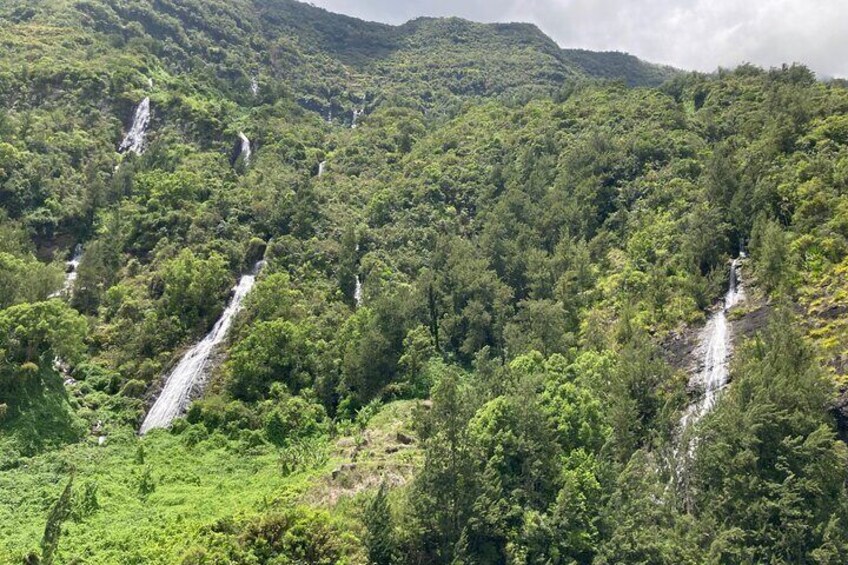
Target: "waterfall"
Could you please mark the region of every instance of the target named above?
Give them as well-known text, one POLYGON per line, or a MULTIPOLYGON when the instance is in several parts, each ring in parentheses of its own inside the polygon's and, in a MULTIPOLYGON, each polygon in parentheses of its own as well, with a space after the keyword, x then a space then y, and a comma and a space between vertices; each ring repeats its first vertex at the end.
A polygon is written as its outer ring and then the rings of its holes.
POLYGON ((719 392, 728 385, 728 363, 732 348, 732 343, 727 315, 728 310, 744 299, 745 295, 739 275, 741 257, 733 261, 731 265, 728 290, 720 306, 710 317, 699 338, 699 344, 696 350, 701 357, 702 363, 701 370, 692 382, 704 391, 703 396, 688 407, 681 422, 681 429, 685 430, 688 426, 696 422, 714 407, 719 392))
POLYGON ((326 171, 326 161, 322 161, 319 163, 318 172, 318 177, 320 177, 324 175, 326 171))
POLYGON ((71 259, 66 262, 66 273, 63 288, 51 294, 50 298, 62 296, 70 296, 73 290, 74 283, 78 276, 78 268, 80 264, 82 256, 82 244, 77 244, 74 249, 71 259))
POLYGON ((364 108, 362 109, 354 109, 352 115, 352 121, 351 128, 353 129, 357 128, 358 124, 358 119, 363 115, 365 111, 364 108))
POLYGON ((149 97, 145 97, 138 106, 135 111, 132 126, 121 143, 118 150, 121 153, 130 151, 140 155, 144 149, 146 131, 150 121, 150 101, 149 97))
POLYGON ((361 276, 357 273, 354 293, 354 297, 356 308, 361 307, 363 300, 363 293, 361 276))
POLYGON ((238 136, 240 140, 240 154, 243 158, 243 162, 245 167, 249 165, 251 157, 251 148, 250 141, 247 137, 243 132, 239 132, 238 136))
POLYGON ((198 387, 202 387, 208 374, 211 356, 215 349, 225 338, 235 316, 240 310, 244 299, 255 283, 256 275, 263 266, 263 262, 258 262, 251 274, 242 276, 235 288, 231 300, 210 333, 183 356, 167 377, 164 388, 143 421, 139 432, 142 436, 152 429, 167 427, 188 408, 192 394, 198 387))
MULTIPOLYGON (((361 275, 357 272, 355 283, 354 295, 354 299, 355 307, 358 308, 362 306, 363 298, 363 292, 361 275)), ((356 243, 355 247, 355 251, 358 257, 360 249, 359 243, 356 243)), ((359 263, 359 259, 357 257, 357 263, 359 263)))
POLYGON ((254 77, 251 77, 250 89, 254 97, 259 95, 259 84, 257 79, 254 75, 254 77))

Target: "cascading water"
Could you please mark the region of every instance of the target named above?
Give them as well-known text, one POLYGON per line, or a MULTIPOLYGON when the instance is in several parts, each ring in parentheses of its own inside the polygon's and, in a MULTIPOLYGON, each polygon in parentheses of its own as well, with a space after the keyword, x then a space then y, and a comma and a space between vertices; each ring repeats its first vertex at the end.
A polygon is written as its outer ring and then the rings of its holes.
POLYGON ((318 172, 318 177, 320 177, 324 175, 326 171, 326 161, 322 161, 319 163, 318 172))
MULTIPOLYGON (((362 306, 363 298, 363 292, 361 275, 357 273, 355 281, 354 298, 355 307, 358 308, 362 306)), ((360 249, 359 242, 355 245, 355 250, 358 256, 360 249)))
POLYGON ((78 268, 80 264, 82 256, 82 244, 77 244, 72 255, 71 259, 66 262, 66 273, 63 288, 50 295, 50 298, 62 296, 70 296, 73 290, 74 283, 78 276, 78 268))
POLYGON ((253 273, 242 276, 234 290, 232 298, 221 316, 209 334, 184 355, 167 377, 164 388, 142 423, 139 433, 143 435, 152 429, 167 427, 188 408, 193 390, 204 384, 211 356, 215 349, 225 338, 235 316, 240 310, 244 299, 254 285, 256 276, 263 265, 262 261, 255 266, 253 273))
POLYGON ((251 78, 250 89, 254 97, 259 95, 259 84, 257 79, 255 76, 251 78))
POLYGON ((119 147, 118 151, 122 153, 130 151, 140 155, 144 151, 146 133, 150 120, 150 101, 149 97, 145 97, 138 106, 135 111, 132 125, 119 147))
POLYGON ((356 307, 361 307, 363 300, 363 292, 362 285, 361 276, 357 274, 355 287, 354 294, 354 299, 356 307))
POLYGON ((250 141, 247 137, 243 132, 239 132, 238 136, 240 140, 240 155, 243 159, 244 166, 248 166, 250 162, 251 156, 251 148, 250 141))
POLYGON ((732 348, 732 343, 727 315, 728 310, 744 299, 745 295, 743 286, 739 277, 740 264, 743 254, 739 259, 735 259, 731 265, 728 290, 721 305, 710 317, 699 338, 699 345, 696 351, 700 354, 702 361, 701 370, 693 380, 694 384, 704 391, 703 396, 688 407, 681 422, 682 430, 695 423, 714 407, 719 392, 728 385, 728 363, 732 348))
POLYGON ((365 111, 364 108, 362 109, 355 109, 353 110, 353 114, 351 128, 353 129, 357 128, 358 124, 358 119, 363 115, 365 111))

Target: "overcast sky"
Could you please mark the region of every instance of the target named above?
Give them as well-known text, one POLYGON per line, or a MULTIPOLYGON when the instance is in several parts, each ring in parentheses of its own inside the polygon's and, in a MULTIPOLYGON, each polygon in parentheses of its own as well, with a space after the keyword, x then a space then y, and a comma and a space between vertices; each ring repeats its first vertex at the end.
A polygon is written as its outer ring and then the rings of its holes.
POLYGON ((650 61, 670 64, 681 68, 711 71, 720 66, 731 67, 743 62, 751 62, 766 67, 779 65, 784 62, 803 62, 822 76, 848 76, 848 0, 313 0, 314 5, 366 19, 398 24, 418 16, 458 16, 478 21, 527 21, 535 23, 563 47, 626 51, 650 61))

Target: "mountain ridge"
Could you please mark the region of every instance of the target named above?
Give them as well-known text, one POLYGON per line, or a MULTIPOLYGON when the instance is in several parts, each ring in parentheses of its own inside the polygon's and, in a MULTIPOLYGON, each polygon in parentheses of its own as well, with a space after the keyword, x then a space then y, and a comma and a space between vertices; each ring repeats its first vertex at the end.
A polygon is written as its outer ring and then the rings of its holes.
POLYGON ((451 112, 463 99, 495 96, 523 100, 539 94, 554 95, 571 82, 590 80, 623 80, 632 86, 655 86, 677 74, 676 70, 646 63, 630 55, 562 49, 533 23, 482 24, 458 18, 417 18, 398 26, 364 21, 293 0, 240 0, 236 2, 181 0, 132 0, 118 4, 94 0, 29 4, 14 2, 4 8, 7 25, 25 26, 21 34, 37 25, 54 25, 59 29, 70 28, 83 42, 91 44, 90 34, 99 34, 115 47, 130 46, 150 63, 161 62, 176 72, 206 73, 214 64, 222 91, 245 90, 251 80, 264 75, 279 80, 284 78, 301 104, 324 115, 349 113, 363 100, 393 92, 427 108, 451 112))

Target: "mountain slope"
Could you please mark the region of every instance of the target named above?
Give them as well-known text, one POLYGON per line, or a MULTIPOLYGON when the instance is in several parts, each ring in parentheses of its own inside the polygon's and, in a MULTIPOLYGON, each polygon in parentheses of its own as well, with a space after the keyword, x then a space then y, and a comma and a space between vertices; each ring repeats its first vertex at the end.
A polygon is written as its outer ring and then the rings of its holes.
POLYGON ((764 70, 749 66, 710 75, 676 74, 659 87, 628 88, 625 80, 657 80, 665 72, 624 55, 562 50, 530 25, 481 25, 454 19, 421 19, 396 27, 362 22, 292 2, 158 0, 9 1, 0 5, 0 320, 0 563, 214 563, 840 563, 848 545, 848 452, 838 436, 834 406, 848 350, 844 313, 848 279, 848 89, 819 82, 803 65, 764 70), (259 270, 223 343, 193 363, 195 387, 176 391, 195 402, 166 429, 137 432, 173 366, 215 327, 241 278, 259 270), (690 428, 680 422, 704 393, 702 381, 668 363, 665 346, 699 334, 709 318, 718 341, 711 364, 732 350, 713 410, 690 428), (747 300, 731 308, 720 300, 740 263, 747 300), (136 134, 135 150, 119 151, 128 129, 136 134), (759 332, 748 341, 737 325, 759 332))
POLYGON ((114 46, 148 54, 148 63, 159 62, 175 72, 208 73, 212 62, 220 89, 235 97, 247 90, 252 77, 265 76, 289 85, 303 105, 327 115, 332 110, 348 119, 353 108, 365 101, 392 93, 407 97, 429 108, 454 106, 463 98, 499 96, 522 99, 538 94, 553 94, 570 82, 595 78, 622 79, 633 85, 655 85, 674 75, 673 70, 648 64, 628 56, 563 50, 531 24, 479 24, 457 19, 418 19, 398 27, 372 23, 332 13, 294 0, 240 0, 236 2, 180 0, 135 0, 119 3, 85 0, 73 2, 25 4, 13 3, 2 9, 10 25, 20 25, 19 34, 43 25, 74 26, 74 33, 96 33, 114 46))

